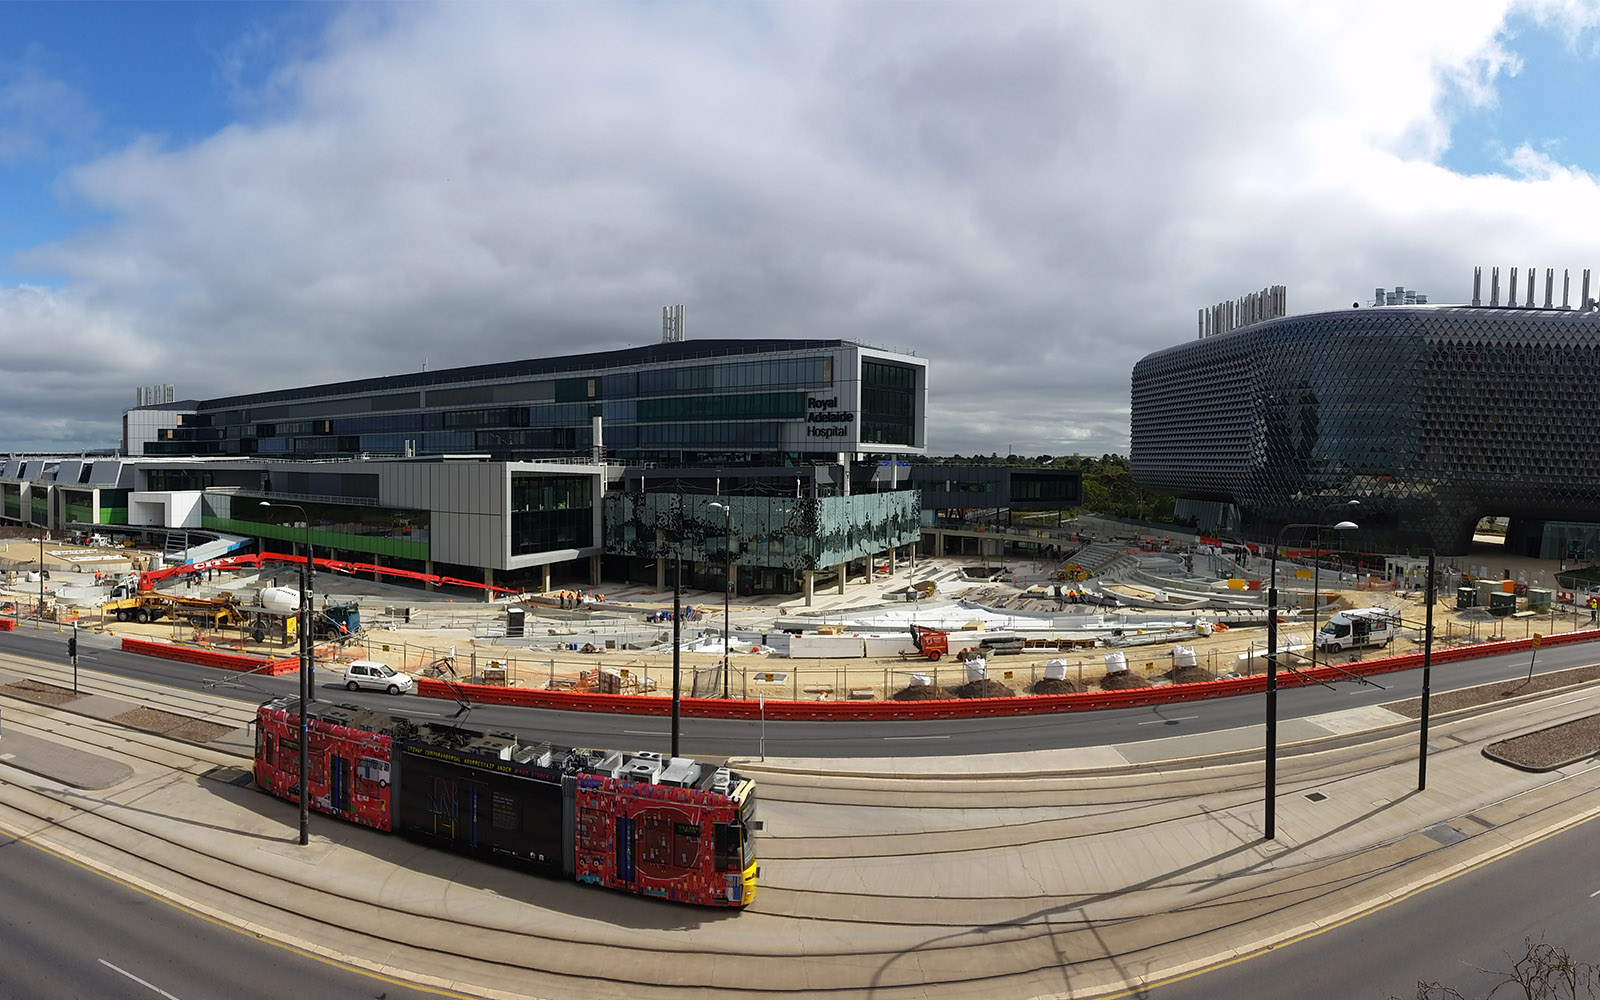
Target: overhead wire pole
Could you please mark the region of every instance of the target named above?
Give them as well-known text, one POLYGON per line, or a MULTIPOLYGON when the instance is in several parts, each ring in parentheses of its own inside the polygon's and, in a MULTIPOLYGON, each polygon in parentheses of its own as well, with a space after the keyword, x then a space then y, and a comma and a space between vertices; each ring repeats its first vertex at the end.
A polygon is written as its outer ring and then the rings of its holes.
POLYGON ((730 607, 732 555, 731 540, 731 506, 717 502, 710 502, 709 507, 721 509, 725 516, 725 551, 726 561, 724 587, 724 624, 723 635, 724 653, 722 667, 724 700, 730 699, 729 678, 729 657, 731 638, 729 619, 730 607))
POLYGON ((672 525, 674 533, 672 537, 674 557, 673 622, 673 677, 670 734, 670 755, 675 758, 679 756, 680 736, 680 707, 681 687, 680 683, 681 643, 681 553, 682 527, 682 500, 680 495, 677 500, 676 524, 672 525))
POLYGON ((311 657, 309 587, 312 559, 309 516, 303 507, 292 503, 260 501, 261 507, 294 509, 300 512, 304 523, 306 542, 305 561, 301 568, 301 581, 298 620, 299 642, 299 692, 300 698, 298 732, 299 739, 297 793, 299 808, 299 844, 303 846, 309 843, 308 772, 308 712, 311 701, 310 684, 310 661, 311 657))
POLYGON ((1433 636, 1433 612, 1435 600, 1435 551, 1430 547, 1428 554, 1427 580, 1425 588, 1425 625, 1421 699, 1418 791, 1426 790, 1431 681, 1431 651, 1433 636))
MULTIPOLYGON (((1271 551, 1269 575, 1267 656, 1268 670, 1266 709, 1265 787, 1264 796, 1264 840, 1275 839, 1275 816, 1277 753, 1277 621, 1278 613, 1277 554, 1282 545, 1284 534, 1291 529, 1320 529, 1320 524, 1312 522, 1296 522, 1283 525, 1278 532, 1271 551)), ((1332 527, 1340 531, 1357 529, 1357 525, 1349 521, 1342 521, 1332 527)))

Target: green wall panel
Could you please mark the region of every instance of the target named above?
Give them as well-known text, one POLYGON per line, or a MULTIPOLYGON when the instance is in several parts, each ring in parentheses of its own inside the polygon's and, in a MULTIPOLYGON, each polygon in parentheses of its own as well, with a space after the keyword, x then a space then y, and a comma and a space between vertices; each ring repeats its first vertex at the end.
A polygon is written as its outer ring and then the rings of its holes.
MULTIPOLYGON (((422 561, 430 559, 428 543, 398 539, 316 530, 309 532, 313 549, 338 549, 422 561)), ((202 526, 208 529, 227 533, 274 539, 292 543, 304 543, 306 536, 304 528, 261 522, 202 516, 202 526)))

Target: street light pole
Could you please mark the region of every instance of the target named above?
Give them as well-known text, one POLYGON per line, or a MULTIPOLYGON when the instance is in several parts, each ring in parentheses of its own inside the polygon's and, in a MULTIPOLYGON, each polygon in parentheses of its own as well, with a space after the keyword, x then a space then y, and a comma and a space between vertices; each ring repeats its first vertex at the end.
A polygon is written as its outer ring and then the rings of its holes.
POLYGON ((729 654, 731 638, 729 621, 730 597, 732 586, 731 574, 732 562, 731 537, 731 509, 728 505, 712 501, 710 507, 721 509, 725 516, 725 554, 726 560, 724 594, 724 622, 723 637, 724 641, 723 674, 723 696, 726 701, 730 698, 729 683, 729 654))
POLYGON ((1360 500, 1352 499, 1342 504, 1336 504, 1325 506, 1318 516, 1317 542, 1313 554, 1314 565, 1313 576, 1313 600, 1311 630, 1311 645, 1310 660, 1311 668, 1315 669, 1317 665, 1317 628, 1320 605, 1320 548, 1322 521, 1327 512, 1341 506, 1349 508, 1360 506, 1360 500))
POLYGON ((1431 680, 1431 650, 1433 635, 1433 608, 1435 601, 1435 551, 1430 547, 1428 554, 1427 582, 1425 588, 1426 597, 1424 651, 1421 700, 1418 791, 1426 790, 1431 680))
POLYGON ((303 846, 309 843, 308 774, 308 712, 311 701, 310 684, 310 669, 311 651, 310 636, 309 575, 312 561, 308 515, 302 506, 290 503, 259 501, 262 507, 290 508, 299 511, 305 523, 306 545, 305 561, 301 569, 301 581, 298 617, 299 645, 299 687, 298 734, 299 738, 297 792, 299 808, 299 843, 303 846))
MULTIPOLYGON (((1275 814, 1277 755, 1277 618, 1278 606, 1277 555, 1286 531, 1296 528, 1320 529, 1320 524, 1299 522, 1283 525, 1276 537, 1271 553, 1269 574, 1267 658, 1268 670, 1266 712, 1265 799, 1264 840, 1275 839, 1275 814)), ((1354 530, 1358 525, 1349 521, 1342 521, 1333 526, 1335 531, 1354 530)))

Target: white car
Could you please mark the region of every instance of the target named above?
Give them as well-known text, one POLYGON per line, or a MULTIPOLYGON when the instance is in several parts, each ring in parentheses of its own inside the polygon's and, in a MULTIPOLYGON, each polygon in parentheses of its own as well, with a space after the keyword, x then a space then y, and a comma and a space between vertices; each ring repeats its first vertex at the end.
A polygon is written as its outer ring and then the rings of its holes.
POLYGON ((382 662, 366 660, 356 660, 346 665, 344 676, 346 690, 355 691, 363 688, 385 691, 393 696, 413 691, 415 687, 415 680, 410 674, 396 671, 382 662))

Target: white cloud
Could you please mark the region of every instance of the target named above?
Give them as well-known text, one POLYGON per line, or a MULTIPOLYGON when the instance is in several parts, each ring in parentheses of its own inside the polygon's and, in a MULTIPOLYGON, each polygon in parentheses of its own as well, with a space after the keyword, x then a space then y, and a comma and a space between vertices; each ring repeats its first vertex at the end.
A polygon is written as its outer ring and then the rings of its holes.
MULTIPOLYGON (((265 80, 236 101, 252 115, 190 147, 145 140, 73 170, 64 185, 112 221, 28 255, 29 266, 66 277, 59 292, 0 295, 0 336, 41 344, 86 327, 96 348, 29 362, 103 390, 60 412, 40 438, 0 416, 0 442, 109 444, 132 385, 175 381, 181 395, 215 395, 431 367, 620 347, 656 341, 661 305, 687 303, 689 337, 843 337, 915 351, 932 362, 930 445, 937 452, 1126 452, 1129 371, 1140 355, 1190 338, 1197 308, 1272 283, 1288 283, 1294 311, 1343 306, 1379 285, 1416 285, 1440 300, 1466 297, 1472 264, 1582 265, 1596 200, 1593 179, 1528 149, 1514 177, 1459 177, 1438 165, 1458 103, 1492 102, 1496 80, 1517 70, 1500 3, 1233 3, 1212 4, 920 3, 874 4, 459 4, 352 9, 314 47, 263 71, 222 62, 224 86, 265 80)), ((257 26, 226 59, 272 51, 257 26)), ((1540 5, 1541 16, 1570 21, 1588 12, 1540 5)))
POLYGON ((65 81, 50 74, 35 56, 12 66, 0 62, 0 164, 10 164, 43 156, 57 141, 78 139, 90 133, 97 126, 98 118, 81 92, 65 81))

